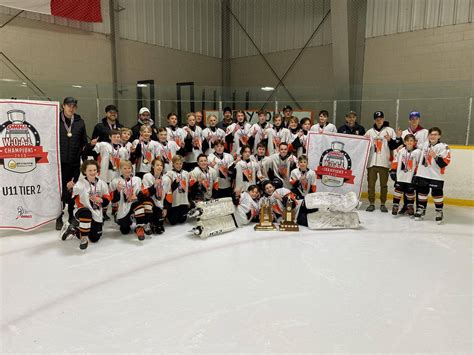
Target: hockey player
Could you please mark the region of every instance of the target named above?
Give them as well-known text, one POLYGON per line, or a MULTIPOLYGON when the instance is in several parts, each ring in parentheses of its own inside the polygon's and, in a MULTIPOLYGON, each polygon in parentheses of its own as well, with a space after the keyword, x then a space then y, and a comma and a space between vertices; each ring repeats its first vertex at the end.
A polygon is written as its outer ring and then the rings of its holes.
POLYGON ((136 222, 135 234, 136 233, 138 240, 143 241, 145 238, 144 226, 145 222, 145 212, 143 202, 138 199, 138 195, 141 190, 141 178, 132 175, 132 163, 127 160, 122 160, 120 166, 121 177, 115 178, 110 184, 110 189, 112 197, 112 202, 118 202, 117 219, 117 223, 120 227, 121 234, 128 234, 131 230, 132 220, 131 218, 133 214, 136 222))
POLYGON ((288 151, 296 156, 298 151, 298 149, 302 147, 302 137, 304 134, 299 124, 298 118, 293 116, 289 119, 288 128, 290 132, 290 137, 288 147, 288 151))
POLYGON ((239 194, 244 191, 246 191, 250 185, 255 185, 258 180, 264 179, 259 167, 259 164, 251 159, 251 150, 250 146, 243 146, 240 153, 241 156, 235 164, 235 176, 234 193, 239 194))
POLYGON ((162 234, 165 230, 163 221, 167 216, 167 210, 168 206, 165 202, 165 197, 171 188, 171 183, 168 177, 164 173, 164 162, 159 158, 155 158, 152 162, 152 172, 144 175, 142 183, 142 193, 145 198, 145 202, 149 198, 153 201, 151 218, 147 221, 153 234, 162 234))
POLYGON ((242 146, 247 144, 250 136, 250 130, 251 126, 246 120, 245 112, 241 110, 236 112, 236 122, 227 127, 226 134, 226 142, 230 148, 230 151, 235 160, 240 151, 242 146))
POLYGON ((395 182, 394 186, 392 215, 396 216, 399 212, 399 205, 401 199, 404 193, 407 203, 407 212, 409 216, 413 216, 414 214, 415 186, 413 182, 413 178, 416 172, 421 156, 421 150, 416 149, 416 140, 414 134, 409 134, 405 136, 404 141, 405 147, 404 147, 398 151, 391 165, 390 176, 395 182))
POLYGON ((252 222, 259 222, 259 199, 260 193, 257 185, 250 185, 247 190, 242 192, 235 196, 233 200, 235 205, 236 205, 234 214, 239 228, 252 222))
POLYGON ((424 128, 420 125, 420 118, 421 116, 419 111, 413 111, 409 113, 409 127, 403 131, 401 136, 403 140, 407 134, 411 134, 415 136, 416 142, 416 147, 420 148, 424 146, 428 139, 428 130, 424 128))
POLYGON ((319 112, 319 118, 318 123, 312 126, 310 130, 314 132, 321 133, 337 133, 337 129, 335 125, 329 122, 329 112, 325 110, 323 110, 319 112))
POLYGON ((126 149, 128 154, 127 155, 125 159, 128 160, 130 159, 131 150, 132 144, 130 141, 130 140, 132 133, 131 129, 124 127, 123 126, 120 130, 121 134, 121 145, 126 149))
POLYGON ((257 148, 258 144, 263 143, 266 147, 268 144, 268 132, 272 129, 272 125, 267 121, 267 112, 261 109, 258 113, 258 122, 251 126, 249 137, 250 135, 249 144, 248 144, 253 150, 253 154, 257 153, 257 148))
POLYGON ((231 154, 224 152, 224 141, 220 140, 217 140, 214 145, 215 149, 215 152, 209 155, 208 158, 209 166, 217 170, 218 172, 218 180, 219 188, 217 194, 217 198, 228 197, 232 197, 232 185, 231 176, 230 172, 233 167, 234 159, 231 154))
POLYGON ((441 134, 441 129, 437 127, 429 128, 428 140, 421 149, 422 155, 418 167, 416 175, 416 188, 418 195, 418 201, 419 205, 415 214, 415 220, 420 220, 424 215, 426 210, 428 197, 430 190, 434 201, 436 213, 435 221, 440 224, 443 220, 443 210, 444 192, 443 194, 445 168, 451 162, 451 155, 450 150, 447 144, 440 142, 441 134))
POLYGON ((279 144, 283 142, 288 143, 290 142, 291 135, 289 130, 283 124, 282 118, 280 114, 275 114, 273 118, 273 127, 268 132, 268 143, 267 147, 268 155, 275 154, 278 150, 279 144))
POLYGON ((217 140, 225 140, 225 131, 217 127, 217 123, 218 121, 217 116, 213 115, 208 115, 207 122, 208 126, 204 129, 202 133, 203 137, 203 142, 202 149, 205 154, 208 155, 214 152, 214 145, 217 140))
POLYGON ((103 207, 107 206, 110 201, 110 197, 107 184, 98 178, 99 165, 96 161, 90 160, 86 160, 81 166, 81 172, 85 177, 76 183, 72 180, 68 182, 67 186, 68 190, 72 190, 72 196, 75 200, 74 219, 68 227, 68 228, 62 236, 62 240, 74 235, 80 238, 80 250, 87 249, 89 240, 94 243, 98 241, 102 235, 103 216, 102 211, 103 207))
POLYGON ((166 197, 167 203, 171 204, 171 206, 168 210, 168 220, 172 226, 173 225, 186 222, 188 212, 190 205, 188 198, 189 188, 189 173, 183 169, 183 156, 177 155, 172 158, 173 169, 167 172, 166 175, 169 179, 171 188, 167 193, 166 197))
POLYGON ((188 113, 186 116, 187 121, 187 125, 183 129, 186 135, 185 138, 185 149, 186 153, 184 159, 184 169, 190 173, 197 165, 197 158, 202 152, 202 139, 203 141, 202 130, 200 126, 196 126, 196 122, 195 118, 194 113, 188 113))
POLYGON ((140 128, 140 137, 132 143, 132 149, 131 159, 135 164, 135 175, 140 178, 142 178, 146 172, 147 173, 151 171, 151 161, 155 158, 157 147, 157 142, 152 140, 151 139, 152 130, 150 126, 146 125, 142 125, 140 128))
POLYGON ((292 169, 290 176, 290 183, 292 187, 291 191, 296 195, 298 199, 303 199, 307 194, 311 193, 316 192, 316 175, 314 171, 308 169, 308 160, 306 155, 301 155, 298 159, 298 168, 292 169))
POLYGON ((295 213, 295 222, 297 222, 298 213, 302 202, 297 200, 295 195, 288 189, 283 187, 278 187, 272 182, 267 180, 262 183, 263 192, 265 197, 261 200, 260 207, 265 200, 264 199, 266 198, 270 205, 272 210, 273 216, 275 221, 279 221, 283 215, 283 211, 285 210, 287 204, 290 200, 293 205, 293 209, 295 213))
POLYGON ((306 154, 306 146, 308 139, 308 134, 311 126, 311 122, 310 118, 306 117, 301 119, 300 124, 301 129, 303 134, 301 135, 300 140, 300 145, 297 150, 296 152, 296 156, 298 157, 304 154, 306 154))
POLYGON ((158 140, 156 148, 155 156, 160 158, 164 163, 164 168, 165 172, 166 172, 172 169, 172 159, 175 155, 180 154, 180 155, 184 153, 184 148, 180 148, 174 140, 168 141, 167 137, 168 137, 166 128, 160 127, 158 130, 158 140))
POLYGON ((365 211, 373 212, 375 209, 375 186, 378 174, 380 181, 380 196, 381 204, 380 208, 381 212, 389 212, 385 205, 388 187, 387 186, 390 165, 391 163, 391 150, 396 149, 400 144, 401 129, 399 129, 395 132, 384 119, 384 114, 381 110, 374 113, 374 126, 366 132, 365 136, 371 138, 371 149, 368 161, 368 176, 367 174, 369 205, 365 211))
POLYGON ((189 184, 189 196, 191 200, 195 203, 199 201, 207 201, 213 198, 217 197, 219 187, 217 170, 208 166, 208 157, 204 154, 200 154, 197 159, 198 166, 193 169, 190 173, 189 184))
POLYGON ((297 163, 296 157, 288 152, 288 143, 280 143, 279 149, 279 153, 273 154, 263 161, 263 168, 262 175, 268 178, 273 181, 275 178, 281 181, 283 187, 289 189, 293 188, 290 182, 290 172, 296 167, 297 163))
POLYGON ((168 113, 167 118, 168 125, 166 128, 168 136, 168 138, 167 136, 168 141, 175 141, 175 142, 180 148, 184 148, 184 140, 186 136, 186 134, 182 128, 178 127, 178 119, 176 114, 174 113, 168 113))

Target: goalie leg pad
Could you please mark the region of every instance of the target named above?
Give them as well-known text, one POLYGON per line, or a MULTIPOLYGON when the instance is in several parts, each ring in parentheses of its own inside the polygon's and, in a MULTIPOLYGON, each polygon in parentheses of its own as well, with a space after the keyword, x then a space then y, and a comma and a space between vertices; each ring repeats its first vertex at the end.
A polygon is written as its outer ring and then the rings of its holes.
POLYGON ((317 230, 322 229, 354 229, 358 228, 360 223, 359 218, 357 212, 334 212, 328 211, 324 212, 318 211, 319 212, 314 212, 307 215, 308 223, 308 228, 317 230))
POLYGON ((310 209, 318 208, 319 210, 323 210, 345 212, 349 212, 355 210, 359 204, 359 200, 354 192, 350 192, 344 195, 336 193, 328 192, 314 192, 316 193, 311 193, 305 196, 305 203, 307 208, 310 209))
POLYGON ((197 203, 195 207, 188 214, 189 217, 197 217, 201 220, 207 220, 229 215, 234 213, 234 206, 231 197, 226 197, 224 198, 216 199, 208 201, 202 201, 197 203))
POLYGON ((203 239, 208 237, 217 235, 232 231, 236 229, 237 225, 233 215, 226 215, 228 216, 223 216, 209 220, 200 220, 196 223, 196 227, 192 228, 195 235, 203 239))

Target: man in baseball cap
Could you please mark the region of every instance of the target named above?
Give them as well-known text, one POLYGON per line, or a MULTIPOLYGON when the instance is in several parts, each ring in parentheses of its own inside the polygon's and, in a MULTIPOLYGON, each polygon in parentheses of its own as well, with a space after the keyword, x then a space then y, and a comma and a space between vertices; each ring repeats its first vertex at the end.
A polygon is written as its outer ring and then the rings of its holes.
POLYGON ((92 139, 97 139, 98 142, 110 142, 110 133, 112 129, 119 129, 123 127, 118 120, 118 108, 114 105, 110 104, 105 107, 105 116, 100 123, 96 124, 93 131, 92 135, 92 139))
POLYGON ((138 117, 137 124, 135 125, 131 128, 132 132, 132 136, 131 141, 136 140, 134 139, 139 139, 141 126, 144 124, 151 126, 152 130, 152 132, 151 139, 157 141, 158 139, 156 127, 154 127, 154 122, 151 117, 151 113, 149 109, 147 107, 143 107, 139 110, 138 115, 138 117))

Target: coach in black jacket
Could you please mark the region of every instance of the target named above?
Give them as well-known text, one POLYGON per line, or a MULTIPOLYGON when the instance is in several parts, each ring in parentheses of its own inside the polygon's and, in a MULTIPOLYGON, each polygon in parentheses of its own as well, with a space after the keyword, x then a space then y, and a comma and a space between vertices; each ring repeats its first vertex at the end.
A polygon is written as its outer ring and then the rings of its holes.
POLYGON ((118 111, 116 106, 112 105, 107 105, 105 109, 106 116, 102 120, 102 122, 96 124, 91 137, 94 139, 98 138, 98 142, 110 142, 110 133, 112 129, 119 129, 123 127, 118 120, 118 111))
MULTIPOLYGON (((60 146, 61 171, 62 179, 62 197, 63 205, 68 203, 68 208, 69 222, 73 219, 74 202, 71 196, 71 192, 67 190, 66 184, 73 179, 76 183, 80 173, 81 155, 83 150, 87 143, 87 139, 85 122, 79 115, 75 113, 77 108, 77 100, 72 97, 66 97, 63 102, 63 110, 60 114, 60 126, 59 130, 60 146)), ((63 223, 62 218, 63 212, 56 221, 56 229, 61 230, 63 223)))
POLYGON ((356 122, 357 120, 357 113, 353 111, 349 111, 345 116, 346 124, 338 128, 338 133, 355 135, 364 136, 366 132, 364 127, 360 125, 356 122))

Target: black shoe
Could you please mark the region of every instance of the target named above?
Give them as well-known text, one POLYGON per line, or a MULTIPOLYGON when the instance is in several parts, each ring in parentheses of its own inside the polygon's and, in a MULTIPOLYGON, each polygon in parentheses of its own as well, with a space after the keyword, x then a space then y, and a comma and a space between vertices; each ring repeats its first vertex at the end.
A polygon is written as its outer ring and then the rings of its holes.
POLYGON ((158 225, 157 228, 157 234, 162 234, 165 230, 163 225, 158 225))
POLYGON ((107 221, 111 219, 110 218, 105 212, 103 215, 103 221, 107 221))
POLYGON ((371 212, 373 212, 375 209, 375 205, 371 204, 366 208, 366 211, 371 212))
POLYGON ((64 225, 62 218, 63 217, 60 217, 56 219, 56 227, 55 227, 57 231, 61 231, 64 225))
POLYGON ((388 209, 387 208, 383 203, 380 207, 381 212, 386 213, 388 212, 388 209))

